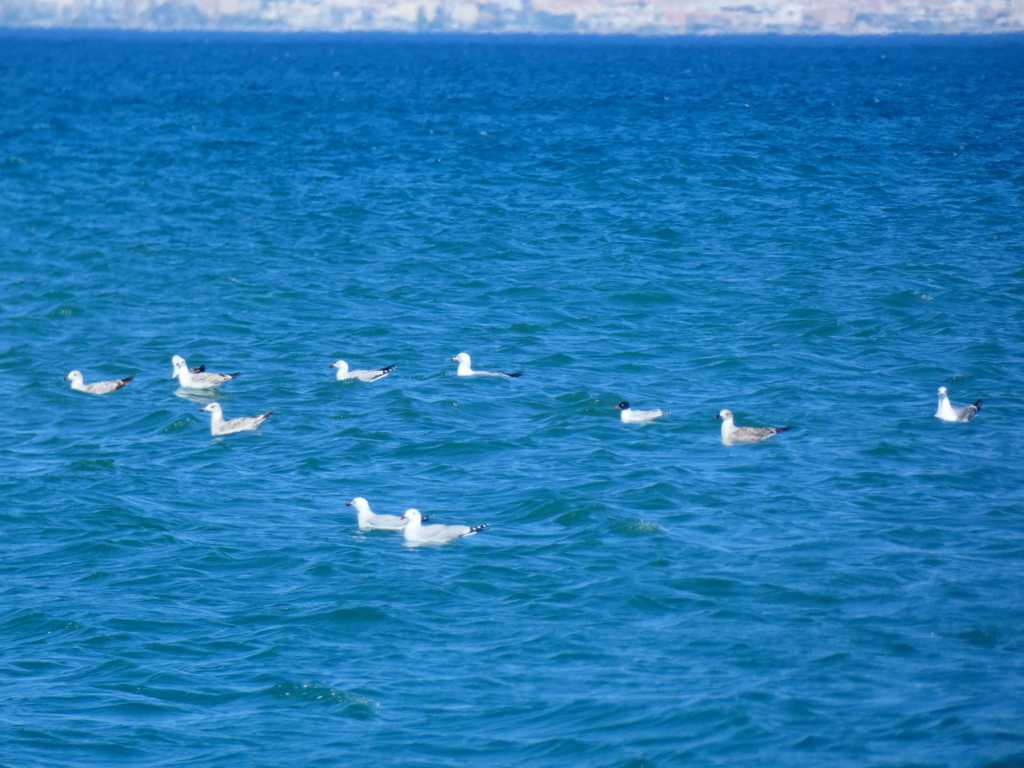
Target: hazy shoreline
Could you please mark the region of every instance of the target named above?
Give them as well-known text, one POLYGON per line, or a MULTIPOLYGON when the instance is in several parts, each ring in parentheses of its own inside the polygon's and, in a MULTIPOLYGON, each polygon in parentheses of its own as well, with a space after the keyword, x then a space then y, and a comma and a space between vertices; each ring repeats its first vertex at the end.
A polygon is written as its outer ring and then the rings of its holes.
POLYGON ((1018 0, 951 0, 942 4, 913 3, 906 0, 880 0, 836 6, 820 0, 767 0, 761 4, 723 4, 709 0, 693 0, 685 4, 672 0, 653 0, 641 4, 603 0, 282 0, 0 0, 0 29, 133 30, 152 32, 290 33, 355 33, 533 35, 628 35, 655 37, 745 35, 828 36, 1008 34, 1024 32, 1024 5, 1018 0))

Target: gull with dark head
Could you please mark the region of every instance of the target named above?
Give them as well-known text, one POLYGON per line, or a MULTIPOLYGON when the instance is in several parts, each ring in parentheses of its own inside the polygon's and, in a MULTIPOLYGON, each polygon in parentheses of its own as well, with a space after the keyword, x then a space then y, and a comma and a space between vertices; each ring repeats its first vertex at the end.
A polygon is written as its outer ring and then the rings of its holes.
POLYGON ((973 419, 981 409, 982 403, 980 399, 970 405, 962 406, 952 404, 949 399, 947 388, 943 386, 938 389, 938 408, 934 416, 945 421, 956 422, 967 422, 973 419))
POLYGON ((171 359, 174 370, 172 378, 177 378, 181 387, 188 389, 213 389, 239 376, 239 372, 231 373, 206 373, 204 365, 197 368, 189 368, 184 358, 175 354, 171 359))
POLYGON ((212 414, 211 425, 211 435, 217 436, 246 431, 252 431, 258 429, 274 411, 272 410, 260 415, 252 417, 240 417, 229 420, 224 419, 221 406, 218 402, 212 402, 200 410, 212 414))
POLYGON ((355 379, 367 383, 375 381, 385 377, 391 372, 396 369, 396 365, 389 365, 384 367, 366 370, 350 370, 346 361, 339 360, 328 367, 336 369, 336 380, 341 381, 355 379))
POLYGON ((660 409, 646 410, 637 410, 632 408, 629 402, 623 401, 614 407, 620 410, 621 420, 626 423, 641 423, 648 422, 663 416, 668 415, 669 411, 660 409))
POLYGON ((522 372, 508 373, 474 370, 471 366, 471 359, 469 354, 462 352, 450 359, 459 363, 457 371, 457 376, 489 376, 510 378, 514 378, 522 376, 522 372))
POLYGON ((403 532, 406 544, 413 546, 433 544, 444 544, 468 536, 473 535, 489 527, 487 524, 473 527, 462 525, 422 525, 423 517, 417 509, 408 509, 401 519, 406 522, 403 532))
POLYGON ((63 380, 71 382, 71 388, 75 390, 99 395, 109 393, 124 387, 136 377, 134 375, 123 379, 111 380, 89 384, 85 384, 82 373, 77 370, 72 370, 63 380))
POLYGON ((776 427, 737 427, 734 422, 734 415, 730 410, 724 409, 715 417, 723 420, 721 430, 722 442, 726 444, 737 443, 754 443, 764 441, 782 432, 792 429, 792 426, 776 427))

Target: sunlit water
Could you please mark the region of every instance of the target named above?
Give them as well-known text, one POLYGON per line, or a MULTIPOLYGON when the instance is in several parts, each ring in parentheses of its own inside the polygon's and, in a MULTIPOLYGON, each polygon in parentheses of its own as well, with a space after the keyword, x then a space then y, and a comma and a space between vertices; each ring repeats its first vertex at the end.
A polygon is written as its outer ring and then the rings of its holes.
POLYGON ((0 662, 0 764, 22 768, 120 764, 136 766, 1009 766, 1024 762, 1024 595, 1024 404, 1024 43, 1019 39, 845 41, 46 35, 0 34, 0 236, 2 240, 0 662), (490 530, 442 548, 406 548, 395 534, 357 532, 352 497, 394 514, 414 506, 444 523, 491 524, 490 530), (212 439, 203 407, 213 396, 183 394, 171 378, 171 355, 241 376, 216 396, 228 417, 276 411, 259 432, 212 439), (725 407, 743 424, 795 427, 762 445, 723 446, 714 414, 725 407), (138 374, 127 388, 101 398, 72 391, 61 378, 76 367, 91 381, 138 374), (952 425, 933 418, 939 385, 958 403, 985 401, 973 423, 952 425), (335 382, 329 365, 341 357, 356 367, 399 366, 374 385, 335 382), (524 370, 522 379, 456 378, 451 357, 463 350, 484 370, 524 370), (620 423, 615 403, 672 411, 647 427, 620 423))

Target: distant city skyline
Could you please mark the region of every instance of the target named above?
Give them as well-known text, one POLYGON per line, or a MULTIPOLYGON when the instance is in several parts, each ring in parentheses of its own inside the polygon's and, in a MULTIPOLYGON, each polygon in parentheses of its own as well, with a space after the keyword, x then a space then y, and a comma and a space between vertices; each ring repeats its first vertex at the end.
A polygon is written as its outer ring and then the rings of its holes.
POLYGON ((0 0, 0 26, 11 28, 116 29, 163 31, 304 32, 416 32, 675 35, 757 34, 804 34, 863 35, 905 33, 924 34, 972 34, 1017 33, 1024 31, 1024 0, 861 0, 840 4, 826 0, 0 0))

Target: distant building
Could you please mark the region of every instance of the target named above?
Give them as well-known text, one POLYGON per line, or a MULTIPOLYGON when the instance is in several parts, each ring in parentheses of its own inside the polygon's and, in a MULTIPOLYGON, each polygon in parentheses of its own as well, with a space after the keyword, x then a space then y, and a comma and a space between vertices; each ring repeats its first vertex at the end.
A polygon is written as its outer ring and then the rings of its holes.
POLYGON ((1024 32, 1024 0, 855 0, 845 5, 822 0, 0 0, 0 26, 19 28, 114 28, 158 31, 191 30, 225 31, 340 32, 348 31, 680 35, 744 34, 753 33, 858 35, 899 33, 978 34, 1024 32))

